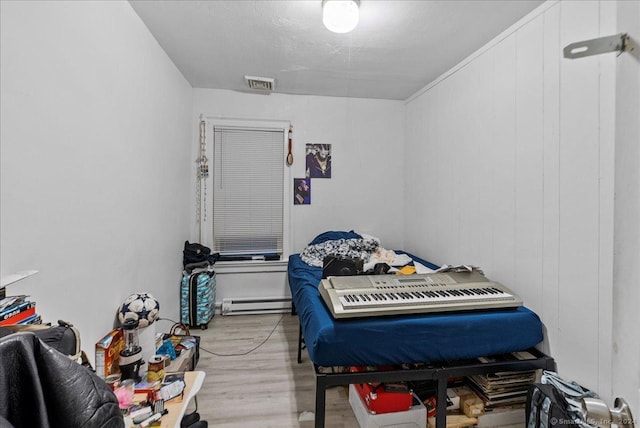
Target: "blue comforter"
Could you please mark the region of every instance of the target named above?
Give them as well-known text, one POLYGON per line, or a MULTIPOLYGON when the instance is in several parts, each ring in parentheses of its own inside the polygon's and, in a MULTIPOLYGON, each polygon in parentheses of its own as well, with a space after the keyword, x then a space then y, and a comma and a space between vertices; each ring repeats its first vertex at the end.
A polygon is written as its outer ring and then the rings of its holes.
MULTIPOLYGON (((337 320, 332 317, 317 289, 322 276, 322 268, 310 266, 302 261, 298 253, 289 257, 288 268, 288 279, 294 304, 297 311, 309 356, 314 363, 321 366, 358 366, 451 361, 525 350, 541 342, 543 338, 542 323, 537 315, 525 307, 514 309, 449 313, 416 314, 396 316, 357 318, 337 320)), ((437 266, 409 254, 413 259, 433 269, 437 266)))

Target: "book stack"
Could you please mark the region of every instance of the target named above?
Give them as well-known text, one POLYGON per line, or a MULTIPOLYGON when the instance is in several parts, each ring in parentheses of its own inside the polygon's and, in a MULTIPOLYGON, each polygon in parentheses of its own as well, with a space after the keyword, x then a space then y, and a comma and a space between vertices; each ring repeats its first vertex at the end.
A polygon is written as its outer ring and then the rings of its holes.
POLYGON ((5 297, 0 300, 0 326, 5 326, 21 324, 41 324, 42 322, 41 318, 36 312, 36 302, 30 300, 29 296, 23 295, 11 296, 5 297))
MULTIPOLYGON (((513 372, 503 372, 470 376, 468 378, 469 384, 475 391, 484 403, 485 410, 489 411, 499 407, 519 405, 526 402, 528 386, 536 381, 537 372, 534 370, 531 371, 513 372)), ((501 361, 520 360, 526 360, 536 358, 526 350, 522 352, 515 352, 492 357, 482 357, 478 360, 484 363, 501 361)))
POLYGON ((487 411, 497 407, 510 406, 525 403, 527 395, 528 386, 536 381, 536 371, 530 371, 528 372, 507 372, 491 374, 469 376, 470 384, 474 389, 482 400, 487 411))

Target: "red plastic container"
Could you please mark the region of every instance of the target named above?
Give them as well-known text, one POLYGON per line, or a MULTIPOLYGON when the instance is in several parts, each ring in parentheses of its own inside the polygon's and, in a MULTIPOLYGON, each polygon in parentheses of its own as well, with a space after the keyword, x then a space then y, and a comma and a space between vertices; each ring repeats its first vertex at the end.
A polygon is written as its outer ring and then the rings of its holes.
POLYGON ((411 407, 413 400, 413 395, 411 391, 403 392, 385 390, 384 384, 367 383, 363 384, 354 384, 356 390, 371 413, 379 414, 403 411, 407 410, 411 407))

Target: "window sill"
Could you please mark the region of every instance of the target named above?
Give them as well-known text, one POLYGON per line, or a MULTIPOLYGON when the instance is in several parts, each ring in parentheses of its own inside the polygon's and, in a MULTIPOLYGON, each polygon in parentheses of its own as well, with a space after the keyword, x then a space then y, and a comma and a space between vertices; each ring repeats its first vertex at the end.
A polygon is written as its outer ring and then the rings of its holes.
POLYGON ((258 260, 252 261, 219 261, 215 263, 214 268, 217 274, 249 273, 272 272, 286 272, 287 270, 288 260, 271 261, 258 260))

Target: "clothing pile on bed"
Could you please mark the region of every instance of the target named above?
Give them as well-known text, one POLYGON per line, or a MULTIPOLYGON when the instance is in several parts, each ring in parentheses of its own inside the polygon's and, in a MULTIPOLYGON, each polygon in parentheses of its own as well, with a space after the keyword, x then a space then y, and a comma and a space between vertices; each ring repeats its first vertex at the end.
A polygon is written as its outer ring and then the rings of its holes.
MULTIPOLYGON (((339 238, 330 235, 331 232, 319 236, 303 250, 300 256, 303 261, 310 266, 323 267, 323 261, 326 256, 335 256, 346 257, 363 260, 365 272, 373 270, 374 266, 379 263, 385 263, 392 267, 403 266, 413 261, 407 254, 399 254, 392 250, 389 250, 382 247, 378 238, 367 235, 359 235, 352 231, 348 233, 353 235, 353 237, 339 238)), ((389 271, 393 272, 393 268, 389 271)))

